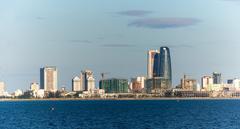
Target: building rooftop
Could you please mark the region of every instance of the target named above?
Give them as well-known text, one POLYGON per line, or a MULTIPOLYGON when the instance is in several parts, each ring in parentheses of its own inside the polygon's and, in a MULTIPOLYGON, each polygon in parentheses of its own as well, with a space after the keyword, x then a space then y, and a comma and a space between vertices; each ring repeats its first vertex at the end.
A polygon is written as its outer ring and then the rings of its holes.
POLYGON ((76 76, 72 79, 75 80, 82 80, 77 76, 76 76))

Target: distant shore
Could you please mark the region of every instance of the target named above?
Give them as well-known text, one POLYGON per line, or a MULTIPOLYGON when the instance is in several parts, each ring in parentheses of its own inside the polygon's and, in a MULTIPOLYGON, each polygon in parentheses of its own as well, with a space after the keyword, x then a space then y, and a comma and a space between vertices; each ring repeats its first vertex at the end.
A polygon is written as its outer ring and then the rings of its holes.
POLYGON ((225 97, 163 97, 159 98, 51 98, 35 99, 37 98, 31 99, 9 99, 9 98, 0 99, 0 102, 11 101, 73 101, 96 100, 121 100, 119 101, 124 100, 240 100, 240 97, 233 97, 229 98, 225 97))

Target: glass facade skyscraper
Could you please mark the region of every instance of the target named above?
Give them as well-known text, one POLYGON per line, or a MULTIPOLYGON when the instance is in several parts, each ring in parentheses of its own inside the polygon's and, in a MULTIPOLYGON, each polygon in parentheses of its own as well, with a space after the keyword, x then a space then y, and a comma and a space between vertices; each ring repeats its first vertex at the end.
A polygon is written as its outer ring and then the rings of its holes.
POLYGON ((154 59, 154 63, 153 76, 156 77, 160 77, 166 79, 170 80, 169 81, 170 87, 172 83, 172 75, 171 62, 170 49, 167 47, 160 47, 160 53, 155 55, 154 59))
POLYGON ((160 77, 160 53, 156 53, 158 54, 155 54, 154 58, 153 71, 153 77, 160 77))
POLYGON ((151 79, 153 76, 153 70, 154 62, 154 58, 157 53, 160 53, 159 50, 150 50, 148 51, 147 60, 148 60, 147 65, 147 75, 148 79, 151 79))

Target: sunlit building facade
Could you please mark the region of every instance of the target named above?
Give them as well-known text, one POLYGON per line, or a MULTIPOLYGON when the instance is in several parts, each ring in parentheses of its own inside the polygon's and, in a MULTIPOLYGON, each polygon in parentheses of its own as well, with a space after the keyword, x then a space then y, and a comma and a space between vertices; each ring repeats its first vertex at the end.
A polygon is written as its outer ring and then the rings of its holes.
POLYGON ((213 78, 210 76, 203 76, 201 79, 201 85, 202 89, 203 89, 207 90, 210 85, 213 85, 213 78))
POLYGON ((95 79, 92 71, 90 70, 85 70, 81 72, 82 80, 82 84, 84 92, 85 91, 93 91, 95 88, 96 90, 95 85, 95 79))
POLYGON ((57 81, 58 83, 57 74, 58 72, 56 67, 54 66, 47 66, 45 67, 40 69, 40 89, 44 89, 44 91, 51 92, 56 92, 57 90, 57 81))
POLYGON ((81 76, 77 76, 72 79, 72 91, 78 92, 79 91, 83 91, 83 87, 82 82, 83 84, 82 74, 79 75, 81 76))
POLYGON ((147 78, 152 78, 153 76, 153 72, 154 58, 156 54, 159 54, 159 50, 150 50, 148 51, 147 60, 147 78))

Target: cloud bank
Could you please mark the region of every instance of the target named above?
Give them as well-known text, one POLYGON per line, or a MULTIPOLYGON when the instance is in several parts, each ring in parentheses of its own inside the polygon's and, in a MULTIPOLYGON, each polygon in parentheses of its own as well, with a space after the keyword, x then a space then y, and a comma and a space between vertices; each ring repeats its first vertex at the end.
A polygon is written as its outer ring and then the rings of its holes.
POLYGON ((174 17, 170 18, 149 18, 139 19, 132 22, 128 24, 129 26, 142 27, 148 28, 161 29, 174 28, 185 27, 197 24, 197 23, 201 21, 200 20, 193 18, 179 18, 174 17))
POLYGON ((130 16, 141 17, 149 14, 153 12, 152 11, 142 10, 129 10, 125 11, 117 12, 117 14, 128 16, 130 16))
POLYGON ((80 40, 76 39, 78 40, 70 40, 71 43, 79 44, 77 43, 82 44, 92 44, 92 41, 88 40, 80 40))
POLYGON ((45 20, 46 18, 47 17, 37 16, 36 19, 39 20, 45 20))
POLYGON ((125 47, 123 48, 130 47, 135 47, 135 45, 127 44, 104 44, 100 46, 105 47, 113 47, 122 48, 125 47))
POLYGON ((178 45, 167 45, 168 47, 173 48, 194 48, 194 46, 185 44, 180 44, 178 45))

